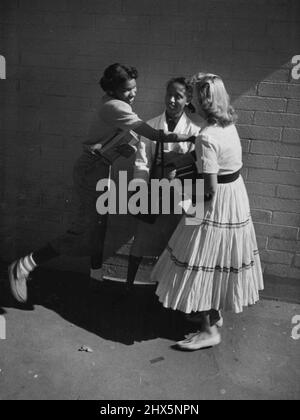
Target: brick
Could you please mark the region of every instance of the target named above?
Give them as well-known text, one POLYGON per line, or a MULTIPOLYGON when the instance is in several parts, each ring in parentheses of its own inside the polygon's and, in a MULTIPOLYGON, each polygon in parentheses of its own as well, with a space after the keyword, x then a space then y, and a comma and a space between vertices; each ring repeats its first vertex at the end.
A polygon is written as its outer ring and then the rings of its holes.
POLYGON ((30 25, 41 24, 45 23, 44 19, 46 14, 46 12, 38 11, 30 10, 32 11, 26 11, 24 10, 20 11, 18 10, 16 21, 20 26, 20 29, 23 28, 23 25, 30 25))
POLYGON ((297 146, 285 144, 277 142, 270 142, 252 141, 250 149, 251 153, 257 154, 268 155, 283 157, 289 157, 300 158, 300 148, 297 146))
POLYGON ((43 153, 44 149, 49 149, 53 150, 53 149, 61 151, 61 150, 65 148, 66 140, 67 139, 60 135, 45 135, 39 134, 39 138, 38 141, 40 145, 41 153, 43 153))
POLYGON ((0 9, 5 10, 13 9, 17 9, 18 7, 18 0, 1 0, 0 5, 0 9))
POLYGON ((250 140, 246 140, 242 139, 241 140, 242 149, 244 153, 248 153, 250 150, 251 141, 250 140))
POLYGON ((139 13, 137 14, 146 15, 155 15, 162 16, 164 15, 171 16, 175 15, 179 13, 180 15, 179 5, 178 1, 166 0, 163 3, 159 0, 153 0, 150 2, 147 0, 141 0, 137 3, 130 0, 124 0, 123 9, 125 13, 130 15, 139 13))
POLYGON ((37 109, 25 108, 21 108, 17 109, 17 113, 15 108, 11 108, 5 107, 5 120, 1 121, 0 119, 0 128, 4 130, 13 130, 17 129, 19 131, 37 131, 39 126, 39 112, 37 109))
POLYGON ((298 129, 285 128, 283 131, 283 136, 282 140, 283 142, 292 143, 296 143, 300 144, 300 130, 298 129))
POLYGON ((202 32, 206 32, 206 34, 210 36, 215 35, 214 31, 207 31, 207 20, 203 16, 198 19, 191 19, 188 28, 186 26, 186 21, 182 19, 181 15, 173 16, 171 21, 167 15, 158 16, 149 16, 151 25, 154 29, 158 26, 168 27, 170 31, 178 32, 183 34, 182 39, 184 39, 186 33, 190 32, 188 31, 201 33, 202 32))
POLYGON ((247 110, 264 111, 285 111, 287 106, 287 100, 279 98, 270 98, 252 97, 242 96, 234 101, 233 104, 237 109, 247 110))
POLYGON ((146 31, 150 30, 151 20, 151 16, 141 15, 143 16, 137 14, 133 15, 120 14, 116 14, 108 13, 110 14, 100 15, 99 14, 95 15, 96 19, 96 30, 99 28, 111 29, 113 28, 116 30, 132 28, 141 28, 146 31))
MULTIPOLYGON (((37 39, 33 38, 27 39, 29 38, 20 38, 19 41, 20 46, 20 50, 24 53, 30 52, 31 53, 45 54, 45 50, 49 54, 66 54, 66 50, 69 55, 74 55, 79 54, 81 50, 86 45, 78 44, 73 41, 69 40, 63 40, 57 43, 57 40, 47 39, 43 40, 43 42, 37 39)), ((94 51, 96 47, 92 50, 94 51)))
POLYGON ((29 92, 36 92, 50 95, 67 96, 74 96, 92 98, 96 95, 99 97, 98 88, 95 92, 95 84, 87 83, 79 83, 57 82, 53 82, 47 81, 43 82, 31 81, 27 81, 23 80, 25 81, 21 81, 21 92, 25 93, 29 92))
MULTIPOLYGON (((288 12, 289 10, 289 13, 284 20, 282 16, 279 22, 271 20, 268 24, 268 28, 267 33, 270 34, 276 34, 280 33, 282 35, 291 33, 291 21, 290 23, 291 17, 291 13, 293 9, 292 1, 290 5, 289 6, 287 2, 285 2, 285 8, 284 12, 286 13, 287 11, 286 7, 289 7, 288 12)), ((279 13, 279 11, 277 5, 276 6, 274 12, 277 10, 277 17, 279 13)))
MULTIPOLYGON (((127 28, 117 31, 119 32, 113 31, 118 34, 119 38, 118 42, 122 44, 127 44, 132 42, 136 44, 149 44, 149 33, 144 31, 144 30, 140 32, 138 38, 137 36, 136 29, 127 28)), ((151 33, 151 45, 157 45, 164 46, 173 45, 176 41, 175 37, 175 33, 170 31, 166 29, 161 29, 159 28, 155 30, 150 29, 151 33)), ((194 36, 193 33, 189 33, 190 35, 190 39, 186 34, 184 38, 189 42, 191 42, 194 36)), ((178 45, 177 41, 175 45, 178 45)), ((107 33, 107 31, 104 32, 107 33)))
POLYGON ((43 109, 47 109, 50 111, 61 109, 59 110, 83 110, 85 111, 91 108, 91 101, 87 98, 79 98, 68 96, 59 96, 43 95, 40 100, 40 105, 43 109))
MULTIPOLYGON (((242 63, 255 63, 256 67, 269 68, 282 68, 282 61, 281 54, 278 54, 278 52, 269 50, 269 51, 260 52, 254 51, 248 51, 233 51, 233 62, 242 63)), ((270 94, 269 96, 276 96, 270 94)))
POLYGON ((300 278, 300 269, 291 267, 289 270, 289 278, 294 278, 299 280, 300 278))
POLYGON ((256 195, 249 195, 250 202, 251 208, 283 212, 294 213, 298 213, 300 208, 300 200, 291 200, 260 196, 256 195))
POLYGON ((254 111, 251 111, 237 110, 238 118, 239 123, 242 124, 251 124, 253 120, 254 116, 254 111))
POLYGON ((275 126, 273 127, 280 126, 294 128, 300 128, 300 115, 294 114, 281 113, 263 112, 259 112, 259 111, 255 113, 254 122, 254 124, 265 126, 275 126))
POLYGON ((35 93, 29 94, 24 94, 20 93, 20 94, 15 93, 15 94, 6 95, 4 99, 4 106, 9 106, 9 107, 13 106, 17 107, 19 106, 23 108, 24 107, 30 107, 39 108, 41 99, 39 95, 35 93))
POLYGON ((246 183, 246 187, 249 195, 250 194, 254 194, 264 196, 275 197, 276 193, 276 185, 259 182, 252 182, 248 181, 246 183))
POLYGON ((275 211, 273 214, 272 223, 276 225, 281 225, 299 227, 300 225, 300 214, 294 213, 283 212, 279 212, 275 211))
POLYGON ((246 68, 242 67, 240 63, 233 63, 231 71, 231 78, 235 80, 246 80, 256 82, 258 80, 266 82, 289 82, 290 76, 290 69, 281 69, 281 68, 274 70, 274 68, 264 69, 257 67, 254 62, 250 67, 250 65, 246 68))
POLYGON ((300 268, 300 254, 296 254, 295 256, 294 263, 295 267, 296 267, 300 268))
MULTIPOLYGON (((14 24, 12 25, 18 24, 19 19, 18 18, 19 16, 17 7, 12 9, 0 9, 1 10, 0 17, 0 22, 7 25, 10 24, 8 25, 14 24)), ((4 38, 6 37, 4 36, 3 36, 4 38)))
POLYGON ((249 82, 244 81, 226 80, 225 81, 225 85, 230 95, 235 95, 242 96, 240 95, 251 96, 256 96, 257 94, 257 88, 256 84, 254 85, 250 85, 249 82))
POLYGON ((287 185, 299 185, 300 181, 299 177, 294 177, 296 176, 292 173, 287 171, 283 172, 273 170, 255 169, 250 168, 249 171, 249 181, 255 181, 259 182, 262 181, 268 183, 280 184, 287 185))
POLYGON ((36 10, 41 10, 43 11, 48 10, 59 11, 63 11, 67 10, 67 0, 54 0, 50 2, 46 1, 34 0, 20 0, 20 7, 23 11, 23 9, 38 11, 36 10))
POLYGON ((279 198, 296 199, 300 199, 300 188, 295 187, 278 185, 277 190, 277 194, 276 194, 279 198))
POLYGON ((277 162, 278 158, 276 157, 270 156, 266 156, 251 154, 248 153, 243 155, 243 162, 245 166, 253 168, 275 169, 276 169, 277 165, 277 162))
POLYGON ((249 169, 244 166, 243 166, 241 170, 241 175, 245 181, 246 179, 247 181, 248 175, 248 173, 249 169))
POLYGON ((298 229, 293 227, 279 226, 263 223, 257 223, 256 221, 255 225, 255 229, 258 235, 262 236, 266 236, 270 238, 276 238, 296 240, 297 239, 298 229))
POLYGON ((296 252, 300 252, 300 241, 290 241, 281 239, 271 238, 270 238, 268 242, 268 249, 270 250, 274 250, 296 252))
MULTIPOLYGON (((87 81, 92 82, 93 80, 96 86, 99 77, 99 73, 95 71, 91 70, 82 70, 68 69, 50 68, 46 68, 32 67, 25 75, 24 68, 20 67, 19 70, 20 74, 23 74, 22 80, 44 81, 55 82, 63 82, 63 81, 75 83, 84 83, 87 81)), ((21 76, 17 75, 15 76, 18 78, 21 76)))
POLYGON ((283 252, 273 251, 267 250, 269 251, 264 251, 260 252, 260 257, 263 262, 270 263, 274 263, 287 265, 291 265, 294 256, 293 253, 283 252))
POLYGON ((74 10, 70 13, 43 13, 45 25, 53 25, 59 29, 62 29, 59 27, 64 26, 62 27, 68 26, 72 32, 72 36, 77 36, 76 40, 78 39, 78 35, 84 36, 91 35, 95 28, 96 19, 94 14, 83 13, 74 10), (79 31, 83 30, 83 32, 79 31))
POLYGON ((288 100, 288 104, 287 111, 289 113, 300 113, 300 100, 288 100))
MULTIPOLYGON (((215 50, 220 48, 220 41, 219 43, 220 38, 220 34, 218 33, 213 33, 207 34, 204 29, 206 29, 202 27, 202 34, 198 28, 198 30, 193 32, 193 37, 192 42, 196 43, 200 43, 206 36, 207 42, 210 46, 211 51, 215 50)), ((223 47, 224 49, 231 50, 232 48, 232 36, 227 36, 224 38, 223 47)), ((225 75, 222 76, 225 77, 225 75)))
POLYGON ((242 125, 238 124, 237 127, 240 137, 245 139, 262 140, 279 141, 281 137, 282 129, 277 127, 269 127, 250 125, 242 125))
POLYGON ((217 17, 208 19, 208 31, 219 31, 225 33, 232 33, 235 35, 239 34, 239 35, 244 37, 248 35, 248 33, 252 33, 256 31, 256 33, 261 35, 265 32, 266 26, 265 22, 262 21, 246 19, 237 18, 231 19, 215 18, 217 17))
POLYGON ((263 210, 258 210, 252 209, 251 212, 252 218, 254 222, 267 223, 271 223, 272 216, 272 212, 271 211, 263 210))
POLYGON ((88 13, 103 14, 111 14, 113 10, 114 14, 120 14, 123 12, 122 5, 122 0, 101 1, 97 0, 67 0, 67 6, 69 10, 75 10, 88 13))
POLYGON ((253 36, 249 36, 244 38, 245 37, 234 38, 233 41, 233 49, 235 50, 248 51, 257 51, 259 52, 267 50, 272 42, 266 37, 262 38, 262 37, 258 35, 253 36))
POLYGON ((217 18, 209 17, 207 20, 207 33, 216 33, 214 32, 225 34, 232 34, 234 30, 233 27, 233 22, 239 22, 228 19, 224 20, 217 18))
POLYGON ((61 122, 51 121, 42 121, 41 123, 41 127, 40 129, 43 134, 53 134, 51 135, 67 134, 71 136, 78 135, 85 136, 86 134, 86 129, 82 124, 78 123, 73 123, 69 122, 65 124, 59 123, 61 122))
POLYGON ((275 70, 275 72, 273 67, 271 70, 270 68, 270 72, 261 79, 259 79, 263 82, 289 82, 290 78, 290 71, 289 69, 281 68, 275 70))
MULTIPOLYGON (((224 48, 222 53, 220 49, 216 48, 217 49, 205 49, 201 52, 200 59, 201 57, 207 66, 220 69, 226 69, 231 67, 232 59, 232 48, 224 48), (220 63, 220 54, 222 54, 222 60, 220 63)), ((199 68, 199 57, 198 59, 199 52, 197 52, 194 59, 192 59, 196 67, 199 68)), ((229 89, 228 84, 230 81, 234 81, 236 80, 230 77, 226 78, 223 75, 223 78, 226 82, 227 89, 229 89)), ((241 83, 241 87, 249 88, 249 83, 247 87, 245 81, 236 81, 241 83)))
POLYGON ((287 265, 277 264, 268 264, 265 270, 265 274, 268 275, 277 276, 287 278, 300 278, 300 270, 293 270, 289 267, 287 265))
POLYGON ((239 0, 239 7, 232 9, 233 16, 250 20, 250 21, 254 20, 256 22, 261 20, 264 22, 266 21, 266 17, 272 16, 272 18, 276 17, 276 12, 284 13, 287 9, 286 3, 279 3, 277 2, 275 6, 274 3, 266 1, 254 1, 249 4, 246 0, 239 0))
MULTIPOLYGON (((278 170, 283 171, 300 172, 300 159, 288 158, 279 158, 278 166, 278 170)), ((294 176, 298 176, 300 175, 296 175, 294 176)))
POLYGON ((261 251, 267 248, 268 238, 265 236, 256 235, 256 238, 258 249, 261 251))
POLYGON ((288 98, 300 98, 300 85, 295 84, 275 83, 260 83, 258 89, 258 94, 261 96, 273 97, 288 98))
POLYGON ((32 25, 23 25, 20 30, 20 36, 23 38, 30 38, 35 36, 35 34, 39 33, 39 39, 58 39, 63 40, 68 39, 72 39, 72 32, 70 28, 66 26, 60 27, 54 25, 38 24, 34 24, 36 25, 30 24, 32 25))

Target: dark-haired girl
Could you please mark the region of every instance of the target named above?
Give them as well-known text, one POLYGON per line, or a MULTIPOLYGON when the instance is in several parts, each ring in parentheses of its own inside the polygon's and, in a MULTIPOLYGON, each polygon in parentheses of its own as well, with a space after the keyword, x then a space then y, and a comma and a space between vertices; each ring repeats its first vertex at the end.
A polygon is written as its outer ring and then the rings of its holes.
MULTIPOLYGON (((110 165, 114 163, 101 155, 101 149, 118 136, 127 136, 131 131, 155 141, 162 142, 178 142, 187 140, 187 136, 180 136, 173 133, 168 134, 161 130, 156 130, 144 122, 132 110, 131 106, 134 101, 137 91, 136 80, 139 74, 135 68, 116 63, 108 67, 100 81, 101 87, 105 93, 95 113, 87 139, 84 143, 84 152, 75 165, 73 175, 74 183, 73 212, 72 223, 70 229, 62 235, 51 241, 44 247, 14 262, 8 269, 11 292, 17 301, 22 302, 27 302, 27 282, 31 272, 38 266, 60 255, 91 255, 91 277, 98 280, 102 280, 102 267, 104 242, 107 225, 107 216, 98 216, 96 209, 96 203, 98 196, 96 189, 96 185, 99 180, 109 178, 110 165)), ((135 150, 125 145, 117 147, 118 155, 128 156, 135 150)))
MULTIPOLYGON (((137 226, 136 232, 130 253, 127 280, 128 286, 133 285, 136 274, 143 257, 148 256, 159 257, 162 252, 165 248, 172 234, 180 221, 181 215, 172 213, 167 215, 161 214, 152 225, 139 220, 137 226)), ((190 108, 193 94, 193 87, 189 80, 183 77, 177 77, 171 79, 167 82, 165 96, 165 111, 157 117, 151 119, 148 123, 153 128, 167 130, 171 132, 183 134, 190 136, 199 134, 200 126, 193 123, 186 113, 187 108, 190 108)), ((161 151, 157 153, 157 144, 142 136, 138 146, 135 163, 134 178, 142 179, 148 184, 151 171, 152 177, 156 176, 160 177, 162 161, 164 162, 165 172, 167 172, 169 164, 175 160, 183 158, 186 165, 191 164, 195 161, 191 153, 194 152, 194 144, 182 143, 175 144, 169 143, 164 144, 164 159, 161 158, 161 151)))
POLYGON ((221 78, 214 75, 209 74, 194 78, 195 88, 194 92, 195 104, 198 112, 206 121, 206 125, 201 131, 195 143, 198 171, 204 175, 204 190, 206 198, 203 219, 194 220, 193 224, 187 222, 187 217, 183 218, 156 266, 152 274, 152 279, 158 282, 157 294, 160 301, 165 307, 196 315, 201 323, 200 330, 176 344, 181 348, 187 350, 195 350, 220 344, 221 338, 215 325, 211 326, 209 314, 213 311, 228 310, 238 313, 242 312, 244 307, 256 303, 259 299, 259 290, 263 290, 263 280, 255 233, 251 217, 248 197, 240 171, 242 167, 242 150, 239 136, 234 123, 236 116, 221 78))

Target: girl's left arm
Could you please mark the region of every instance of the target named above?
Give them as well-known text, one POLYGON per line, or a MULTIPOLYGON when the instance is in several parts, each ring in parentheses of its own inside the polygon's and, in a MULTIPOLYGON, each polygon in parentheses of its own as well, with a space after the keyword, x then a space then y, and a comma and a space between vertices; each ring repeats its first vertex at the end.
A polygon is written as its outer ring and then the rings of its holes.
POLYGON ((216 192, 218 183, 217 178, 217 174, 204 174, 206 173, 203 174, 204 180, 204 194, 206 199, 208 200, 212 199, 214 195, 216 192))

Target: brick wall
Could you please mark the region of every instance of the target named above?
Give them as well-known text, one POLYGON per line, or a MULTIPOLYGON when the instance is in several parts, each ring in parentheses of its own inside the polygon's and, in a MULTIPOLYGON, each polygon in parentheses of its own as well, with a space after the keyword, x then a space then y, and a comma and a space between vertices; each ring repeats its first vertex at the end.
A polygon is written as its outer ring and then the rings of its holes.
MULTIPOLYGON (((96 83, 104 68, 112 62, 119 61, 134 65, 140 70, 139 93, 136 109, 142 117, 149 118, 162 111, 165 81, 170 77, 183 74, 189 75, 199 70, 220 73, 225 80, 239 114, 239 131, 243 142, 245 167, 244 176, 248 187, 265 274, 295 278, 300 278, 300 146, 300 83, 291 77, 292 57, 300 53, 300 8, 297 0, 126 0, 0 0, 0 54, 7 59, 7 80, 0 80, 1 132, 0 154, 1 198, 0 250, 3 259, 10 259, 40 245, 67 227, 72 166, 80 151, 80 143, 84 139, 90 116, 100 92, 96 83)), ((134 231, 134 221, 129 217, 116 217, 111 220, 107 246, 109 256, 128 242, 134 231)), ((132 163, 122 161, 115 170, 132 167, 132 163)), ((71 267, 80 269, 82 263, 73 259, 71 267)), ((116 266, 124 266, 124 260, 115 259, 116 266)))

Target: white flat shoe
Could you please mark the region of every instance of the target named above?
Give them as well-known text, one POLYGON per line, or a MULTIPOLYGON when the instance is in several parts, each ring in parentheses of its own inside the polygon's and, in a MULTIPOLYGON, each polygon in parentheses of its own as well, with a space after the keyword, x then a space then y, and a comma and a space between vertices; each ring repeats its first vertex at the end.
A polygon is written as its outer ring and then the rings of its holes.
POLYGON ((97 281, 102 282, 104 281, 103 274, 103 270, 102 268, 100 269, 90 269, 90 278, 97 281))
POLYGON ((18 302, 22 303, 26 303, 28 298, 27 287, 27 282, 29 279, 29 275, 26 275, 19 270, 18 269, 18 261, 13 262, 8 268, 8 273, 10 289, 13 296, 18 302))
POLYGON ((210 337, 204 338, 206 339, 201 339, 201 335, 203 335, 203 333, 197 333, 199 334, 195 334, 190 338, 177 342, 176 344, 180 349, 187 350, 192 350, 190 351, 198 350, 206 348, 213 347, 221 343, 221 336, 218 332, 217 334, 210 337))

